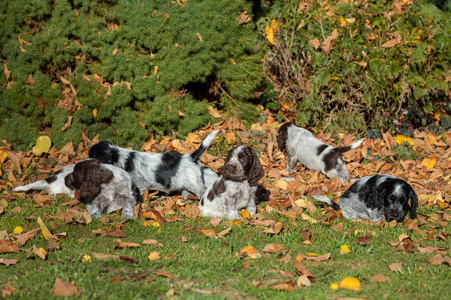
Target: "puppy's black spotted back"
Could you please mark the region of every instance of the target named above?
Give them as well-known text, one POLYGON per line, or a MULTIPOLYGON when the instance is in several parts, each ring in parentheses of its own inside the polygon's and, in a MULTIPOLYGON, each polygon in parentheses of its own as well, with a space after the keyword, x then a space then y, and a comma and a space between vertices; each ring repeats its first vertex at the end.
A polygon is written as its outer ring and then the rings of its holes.
POLYGON ((160 164, 159 164, 155 173, 156 177, 156 181, 162 185, 163 187, 168 188, 171 186, 171 179, 175 176, 177 172, 182 158, 182 154, 174 151, 169 151, 171 152, 166 152, 162 153, 162 158, 160 164))

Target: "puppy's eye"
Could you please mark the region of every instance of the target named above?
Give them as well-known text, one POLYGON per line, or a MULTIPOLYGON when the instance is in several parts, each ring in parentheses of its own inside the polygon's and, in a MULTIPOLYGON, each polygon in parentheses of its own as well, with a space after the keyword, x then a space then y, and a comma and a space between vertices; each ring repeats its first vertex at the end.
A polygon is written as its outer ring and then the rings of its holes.
POLYGON ((245 160, 245 156, 242 154, 241 153, 238 157, 238 158, 240 162, 244 162, 245 160))

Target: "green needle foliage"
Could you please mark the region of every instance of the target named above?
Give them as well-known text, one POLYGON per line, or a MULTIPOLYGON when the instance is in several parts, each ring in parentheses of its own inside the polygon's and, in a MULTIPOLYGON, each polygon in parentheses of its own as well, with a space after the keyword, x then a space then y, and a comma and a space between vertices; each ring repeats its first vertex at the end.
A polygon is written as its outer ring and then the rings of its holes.
POLYGON ((0 93, 0 135, 19 148, 30 145, 40 132, 49 134, 56 146, 60 147, 69 141, 76 143, 81 139, 81 131, 87 130, 90 137, 100 134, 100 138, 130 146, 139 145, 152 133, 159 135, 175 131, 182 135, 207 124, 211 119, 207 109, 207 99, 242 101, 253 97, 252 93, 262 80, 262 55, 252 51, 258 35, 250 18, 251 6, 243 1, 226 0, 182 1, 98 1, 74 0, 42 1, 19 0, 0 2, 0 56, 4 71, 0 76, 0 84, 4 87, 0 93))
POLYGON ((284 91, 283 100, 295 103, 297 108, 296 118, 299 124, 319 125, 331 119, 330 129, 340 129, 364 131, 366 127, 393 129, 401 124, 408 124, 416 128, 439 122, 433 115, 446 101, 450 90, 449 76, 451 51, 451 14, 421 0, 405 1, 400 0, 324 1, 305 0, 301 1, 278 1, 274 4, 272 19, 277 21, 279 29, 275 31, 275 44, 268 49, 268 63, 273 81, 284 91))

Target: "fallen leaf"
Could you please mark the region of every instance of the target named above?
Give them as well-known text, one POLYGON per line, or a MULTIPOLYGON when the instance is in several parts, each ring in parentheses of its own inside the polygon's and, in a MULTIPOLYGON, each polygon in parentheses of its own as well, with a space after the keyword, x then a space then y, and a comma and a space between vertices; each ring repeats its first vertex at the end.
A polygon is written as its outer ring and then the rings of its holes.
POLYGON ((261 251, 261 252, 268 253, 275 253, 280 252, 285 250, 283 246, 279 244, 267 244, 261 251))
POLYGON ((309 256, 306 257, 307 260, 318 261, 324 261, 329 259, 331 254, 332 253, 328 253, 320 256, 313 257, 309 256))
POLYGON ((347 254, 351 252, 348 246, 349 245, 342 245, 340 249, 340 254, 347 254))
POLYGON ((163 244, 155 240, 151 239, 146 239, 148 240, 144 240, 143 243, 143 244, 148 245, 159 247, 162 247, 163 245, 163 244))
POLYGON ((74 282, 66 282, 58 278, 56 278, 54 283, 53 294, 57 296, 67 296, 78 295, 81 293, 78 289, 74 284, 74 282))
POLYGON ((393 271, 397 271, 401 272, 402 270, 402 263, 393 263, 389 265, 390 270, 393 271))
POLYGON ((372 242, 372 238, 368 237, 358 237, 356 241, 358 244, 367 245, 371 244, 372 242))
POLYGON ((32 150, 33 154, 37 155, 35 156, 39 156, 43 153, 47 153, 50 149, 51 145, 51 141, 49 137, 47 136, 40 136, 37 140, 35 145, 32 150))
POLYGON ((17 243, 13 243, 9 240, 2 239, 1 241, 0 239, 0 253, 19 253, 19 249, 17 243))
POLYGON ((174 279, 175 277, 175 276, 168 272, 161 270, 157 270, 155 274, 158 276, 170 278, 170 279, 174 279))
POLYGON ((386 282, 386 281, 390 282, 391 280, 390 278, 382 274, 378 274, 369 278, 370 282, 386 282))
POLYGON ((294 286, 292 280, 284 282, 273 284, 268 286, 269 289, 281 290, 286 291, 294 291, 294 286))
POLYGON ((305 275, 300 276, 297 280, 297 283, 296 281, 297 286, 306 286, 308 287, 312 285, 312 283, 309 278, 305 275))
POLYGON ((157 252, 154 251, 150 253, 148 257, 148 258, 150 261, 157 260, 161 258, 160 255, 160 254, 161 253, 157 252))
POLYGON ((50 232, 39 216, 37 220, 37 221, 41 229, 41 231, 43 235, 46 240, 50 239, 54 239, 55 238, 50 232))
POLYGON ((16 259, 10 259, 4 258, 0 258, 0 264, 3 264, 7 266, 13 265, 17 263, 19 261, 16 259))
POLYGON ((115 259, 119 259, 120 256, 118 255, 114 255, 98 253, 92 253, 92 257, 100 260, 115 259))

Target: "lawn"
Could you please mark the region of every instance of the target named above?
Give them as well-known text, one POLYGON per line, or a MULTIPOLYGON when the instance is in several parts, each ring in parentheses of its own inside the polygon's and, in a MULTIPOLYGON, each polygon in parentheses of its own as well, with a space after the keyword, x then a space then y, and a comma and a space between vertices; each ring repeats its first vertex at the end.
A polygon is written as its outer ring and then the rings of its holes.
MULTIPOLYGON (((85 156, 90 143, 62 150, 54 149, 40 157, 3 148, 9 154, 2 165, 0 200, 0 288, 4 297, 26 299, 52 298, 68 293, 74 298, 131 299, 175 298, 188 299, 208 298, 295 299, 305 298, 322 299, 336 298, 397 299, 439 299, 451 294, 451 274, 449 254, 450 222, 450 134, 434 135, 419 133, 411 139, 415 145, 400 144, 416 155, 415 159, 398 160, 395 138, 385 134, 383 139, 366 140, 363 146, 345 157, 352 178, 377 173, 390 173, 407 179, 419 196, 418 218, 400 223, 372 223, 349 220, 309 197, 319 192, 337 197, 350 187, 298 166, 297 171, 289 175, 284 172, 285 160, 274 146, 275 128, 266 123, 250 132, 229 133, 227 124, 216 124, 226 129, 204 156, 203 162, 216 170, 221 167, 227 150, 236 144, 250 144, 259 154, 266 172, 263 183, 271 192, 271 201, 258 205, 258 214, 237 221, 204 218, 198 213, 198 199, 184 199, 178 196, 162 198, 146 192, 138 219, 124 220, 116 213, 93 220, 87 216, 84 206, 65 195, 51 197, 44 193, 18 194, 11 192, 11 185, 25 184, 47 176, 55 170, 85 156), (339 283, 348 276, 360 280, 360 290, 330 288, 332 283, 339 283), (44 235, 37 219, 42 221, 51 234, 44 235), (351 252, 342 254, 346 244, 351 252)), ((156 141, 155 145, 165 144, 167 150, 176 144, 180 151, 191 152, 205 133, 196 133, 200 139, 171 144, 170 139, 156 141)), ((317 134, 330 144, 341 145, 358 138, 344 134, 334 137, 317 134)))

